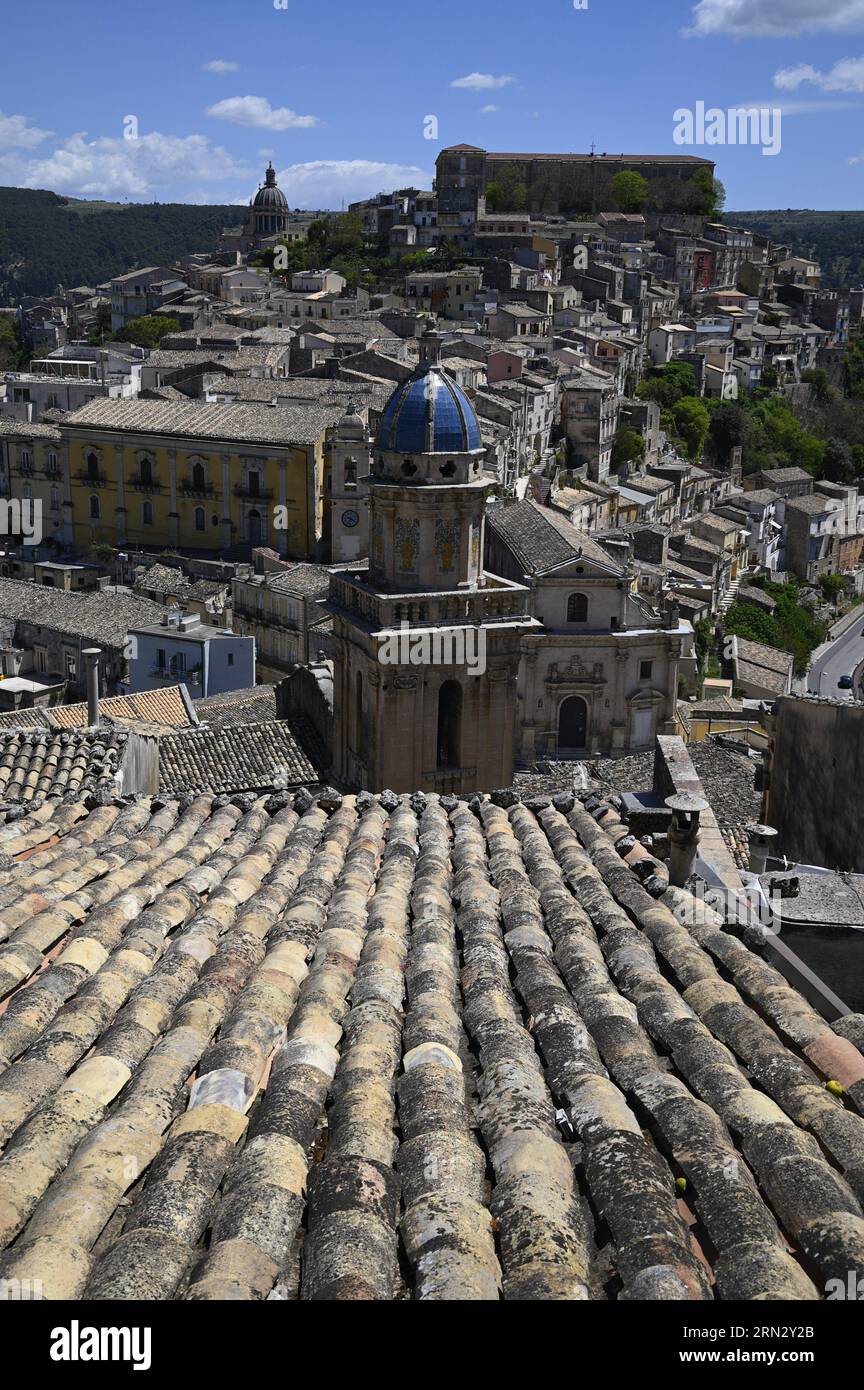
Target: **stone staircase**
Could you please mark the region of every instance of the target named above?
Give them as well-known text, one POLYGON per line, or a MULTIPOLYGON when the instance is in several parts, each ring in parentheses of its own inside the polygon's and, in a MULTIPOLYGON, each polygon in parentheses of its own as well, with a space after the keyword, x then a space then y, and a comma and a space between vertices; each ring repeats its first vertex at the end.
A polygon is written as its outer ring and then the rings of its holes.
POLYGON ((720 601, 719 606, 720 613, 724 615, 736 600, 737 594, 741 584, 741 577, 739 576, 731 582, 729 589, 720 601))

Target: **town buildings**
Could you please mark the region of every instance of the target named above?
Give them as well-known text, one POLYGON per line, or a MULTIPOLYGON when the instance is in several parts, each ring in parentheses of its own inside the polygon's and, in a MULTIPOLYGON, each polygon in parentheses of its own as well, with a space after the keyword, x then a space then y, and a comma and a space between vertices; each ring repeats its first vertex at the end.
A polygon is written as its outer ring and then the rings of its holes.
POLYGON ((157 624, 129 628, 128 676, 120 693, 135 693, 159 689, 166 685, 185 684, 194 698, 222 694, 227 691, 246 688, 255 682, 255 638, 239 635, 230 629, 219 629, 202 622, 197 614, 166 609, 157 624))

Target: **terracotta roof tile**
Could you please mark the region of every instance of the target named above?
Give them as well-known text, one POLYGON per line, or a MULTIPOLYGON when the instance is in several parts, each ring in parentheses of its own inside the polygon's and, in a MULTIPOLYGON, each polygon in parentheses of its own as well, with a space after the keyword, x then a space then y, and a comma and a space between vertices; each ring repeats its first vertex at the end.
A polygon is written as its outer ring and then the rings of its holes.
MULTIPOLYGON (((613 815, 601 824, 577 801, 473 799, 296 793, 214 796, 186 776, 181 797, 47 800, 0 826, 0 1277, 41 1279, 47 1299, 348 1299, 699 1300, 823 1298, 827 1279, 864 1267, 863 1021, 829 1025, 772 967, 686 892, 647 893, 622 857, 626 830, 613 815)), ((271 771, 277 725, 163 737, 178 773, 239 764, 271 771)))

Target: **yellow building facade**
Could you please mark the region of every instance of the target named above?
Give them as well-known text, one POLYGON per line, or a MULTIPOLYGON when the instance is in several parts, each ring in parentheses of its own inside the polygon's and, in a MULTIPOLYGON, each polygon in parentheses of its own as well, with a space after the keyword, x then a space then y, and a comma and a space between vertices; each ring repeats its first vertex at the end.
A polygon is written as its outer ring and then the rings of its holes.
POLYGON ((92 402, 61 425, 64 490, 63 540, 80 553, 97 544, 148 549, 158 546, 215 554, 267 545, 286 558, 313 559, 322 530, 326 438, 329 429, 341 413, 340 407, 307 412, 259 406, 190 404, 176 406, 158 401, 141 400, 122 402, 92 402))

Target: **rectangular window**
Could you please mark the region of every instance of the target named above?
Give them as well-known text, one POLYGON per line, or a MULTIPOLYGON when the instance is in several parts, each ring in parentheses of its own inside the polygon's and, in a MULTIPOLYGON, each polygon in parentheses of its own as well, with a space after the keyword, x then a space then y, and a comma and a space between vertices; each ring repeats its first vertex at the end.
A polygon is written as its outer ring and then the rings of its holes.
POLYGON ((652 677, 653 667, 653 662, 649 660, 644 660, 640 662, 640 680, 648 680, 652 677))

